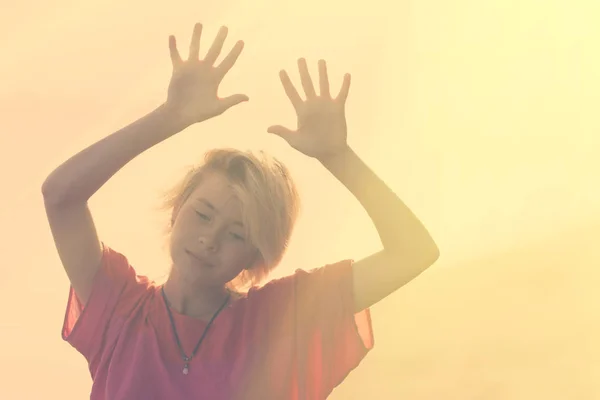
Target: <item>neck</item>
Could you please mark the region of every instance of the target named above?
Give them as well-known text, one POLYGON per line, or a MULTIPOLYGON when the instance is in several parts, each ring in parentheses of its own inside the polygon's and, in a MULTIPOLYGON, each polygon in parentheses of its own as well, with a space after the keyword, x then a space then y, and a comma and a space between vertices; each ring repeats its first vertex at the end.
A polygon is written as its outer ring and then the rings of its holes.
POLYGON ((170 307, 178 313, 192 317, 204 319, 209 318, 221 307, 230 293, 225 287, 198 287, 187 284, 172 274, 164 284, 164 290, 170 307))

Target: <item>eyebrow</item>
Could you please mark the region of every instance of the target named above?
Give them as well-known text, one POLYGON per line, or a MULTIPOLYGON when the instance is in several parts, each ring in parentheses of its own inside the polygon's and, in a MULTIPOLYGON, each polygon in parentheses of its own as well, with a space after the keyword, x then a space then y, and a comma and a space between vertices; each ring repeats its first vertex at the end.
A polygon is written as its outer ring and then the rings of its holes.
MULTIPOLYGON (((204 198, 199 198, 198 197, 197 202, 201 203, 205 205, 216 213, 218 213, 219 212, 214 205, 204 198)), ((242 227, 244 226, 242 222, 238 221, 234 221, 234 224, 242 227)))
POLYGON ((198 198, 197 201, 204 204, 211 209, 215 211, 217 211, 213 204, 211 203, 207 200, 203 198, 198 198))

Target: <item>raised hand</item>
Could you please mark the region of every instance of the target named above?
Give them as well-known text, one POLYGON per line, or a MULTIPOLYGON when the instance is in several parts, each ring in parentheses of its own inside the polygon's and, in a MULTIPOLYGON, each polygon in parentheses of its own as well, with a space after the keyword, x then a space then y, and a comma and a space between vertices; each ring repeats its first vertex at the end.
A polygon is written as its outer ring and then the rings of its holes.
POLYGON ((269 127, 268 132, 278 135, 287 141, 292 147, 306 155, 317 159, 322 160, 346 150, 347 146, 347 128, 345 116, 345 103, 348 95, 350 84, 350 74, 345 74, 340 92, 335 98, 331 98, 326 64, 324 60, 320 60, 318 64, 319 74, 319 96, 316 92, 307 67, 306 60, 302 58, 298 60, 301 83, 307 100, 301 98, 286 72, 282 69, 280 76, 283 87, 297 114, 297 129, 293 130, 279 125, 269 127))
POLYGON ((213 117, 221 114, 228 109, 240 103, 248 100, 247 95, 237 94, 223 98, 218 97, 218 86, 227 73, 233 66, 238 58, 244 46, 243 41, 238 41, 229 53, 218 66, 214 65, 222 50, 228 31, 227 27, 221 27, 212 45, 203 60, 199 59, 200 41, 202 30, 202 25, 197 23, 194 28, 187 60, 182 60, 177 48, 175 36, 169 36, 169 45, 171 58, 173 66, 173 71, 168 91, 167 106, 185 123, 190 125, 213 117))

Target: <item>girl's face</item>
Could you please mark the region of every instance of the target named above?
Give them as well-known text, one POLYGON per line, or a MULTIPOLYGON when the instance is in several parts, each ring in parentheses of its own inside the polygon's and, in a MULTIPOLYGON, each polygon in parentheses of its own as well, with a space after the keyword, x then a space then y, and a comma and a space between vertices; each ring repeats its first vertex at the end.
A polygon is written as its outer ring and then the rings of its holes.
POLYGON ((242 221, 242 205, 225 175, 219 172, 207 171, 199 184, 180 208, 174 223, 171 238, 171 255, 173 266, 179 276, 191 285, 204 286, 223 286, 234 278, 243 270, 251 267, 257 259, 258 251, 245 236, 242 221))

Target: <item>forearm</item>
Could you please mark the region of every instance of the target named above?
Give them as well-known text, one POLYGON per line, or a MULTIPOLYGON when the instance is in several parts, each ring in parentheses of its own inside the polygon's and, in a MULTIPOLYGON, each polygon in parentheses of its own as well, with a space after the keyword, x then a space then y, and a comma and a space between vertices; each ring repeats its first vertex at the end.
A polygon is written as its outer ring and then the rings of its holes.
POLYGON ((394 193, 358 156, 349 146, 347 150, 334 157, 320 161, 357 199, 369 215, 375 226, 385 250, 395 253, 405 254, 409 252, 413 254, 421 254, 425 257, 433 256, 437 257, 438 250, 434 241, 424 226, 412 212, 394 193))
POLYGON ((43 184, 42 189, 46 203, 63 204, 75 202, 85 202, 116 173, 138 155, 175 134, 185 128, 184 124, 180 123, 166 107, 162 105, 138 120, 90 146, 72 157, 55 169, 47 178, 43 184))

